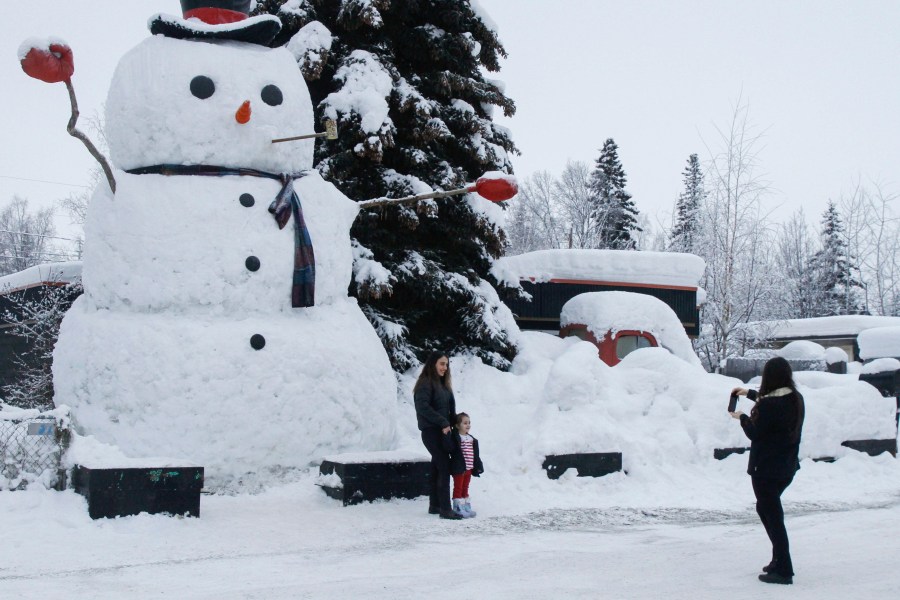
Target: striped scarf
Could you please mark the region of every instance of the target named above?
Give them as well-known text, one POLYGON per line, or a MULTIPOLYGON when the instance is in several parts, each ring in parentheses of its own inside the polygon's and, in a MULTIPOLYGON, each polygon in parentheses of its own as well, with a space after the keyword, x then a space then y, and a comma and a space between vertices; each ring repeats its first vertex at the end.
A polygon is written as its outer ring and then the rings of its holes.
POLYGON ((313 245, 305 222, 299 197, 293 187, 293 181, 306 175, 307 171, 296 174, 279 174, 246 168, 234 168, 205 165, 176 165, 164 164, 127 170, 131 174, 191 175, 210 176, 245 176, 262 177, 277 180, 282 183, 282 188, 268 207, 268 211, 274 216, 279 228, 283 229, 293 213, 294 221, 294 264, 291 295, 292 307, 314 307, 315 283, 315 261, 313 245))

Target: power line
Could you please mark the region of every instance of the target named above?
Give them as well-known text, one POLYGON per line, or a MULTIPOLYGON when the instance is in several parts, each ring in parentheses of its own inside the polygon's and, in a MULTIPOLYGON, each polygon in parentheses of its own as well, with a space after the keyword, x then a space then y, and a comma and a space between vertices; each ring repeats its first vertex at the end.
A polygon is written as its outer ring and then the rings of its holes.
POLYGON ((92 186, 77 184, 37 179, 33 179, 13 176, 4 175, 0 175, 0 178, 17 180, 50 184, 89 189, 92 186))
POLYGON ((77 239, 53 236, 42 234, 37 234, 28 232, 4 230, 0 229, 0 233, 6 233, 16 235, 21 235, 62 240, 69 241, 78 242, 83 240, 77 239))

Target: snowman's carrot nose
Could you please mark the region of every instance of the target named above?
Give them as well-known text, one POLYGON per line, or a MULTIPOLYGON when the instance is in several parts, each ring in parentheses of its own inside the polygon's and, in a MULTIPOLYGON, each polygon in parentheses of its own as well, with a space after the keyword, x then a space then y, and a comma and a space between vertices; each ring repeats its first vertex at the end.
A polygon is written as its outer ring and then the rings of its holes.
POLYGON ((250 119, 251 115, 250 100, 244 101, 235 114, 235 118, 238 123, 242 124, 246 124, 250 119))

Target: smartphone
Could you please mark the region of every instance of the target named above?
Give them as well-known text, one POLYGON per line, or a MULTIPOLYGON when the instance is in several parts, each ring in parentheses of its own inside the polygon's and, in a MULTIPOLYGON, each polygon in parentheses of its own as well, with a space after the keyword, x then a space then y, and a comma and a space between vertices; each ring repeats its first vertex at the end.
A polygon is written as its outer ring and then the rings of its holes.
POLYGON ((738 399, 738 394, 732 394, 729 399, 728 410, 729 413, 736 411, 738 399))

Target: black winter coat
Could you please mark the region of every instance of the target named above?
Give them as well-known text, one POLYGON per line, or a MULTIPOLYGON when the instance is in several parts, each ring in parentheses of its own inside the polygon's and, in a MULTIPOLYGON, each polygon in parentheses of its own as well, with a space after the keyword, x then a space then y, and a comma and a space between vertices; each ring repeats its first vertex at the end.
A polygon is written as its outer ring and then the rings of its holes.
MULTIPOLYGON (((796 390, 784 395, 767 395, 759 398, 755 409, 758 413, 755 421, 745 414, 741 416, 740 423, 746 435, 751 441, 751 446, 747 473, 752 476, 769 479, 790 480, 799 468, 799 449, 804 413, 803 397, 796 390)), ((753 400, 757 398, 757 391, 750 390, 747 397, 753 400)))
MULTIPOLYGON (((461 437, 457 429, 455 428, 444 437, 445 448, 450 454, 450 474, 457 475, 463 474, 466 470, 465 459, 462 453, 461 444, 461 437)), ((471 436, 473 441, 473 448, 474 458, 472 471, 472 475, 477 477, 484 472, 483 464, 480 458, 479 444, 477 439, 471 436)))
POLYGON ((422 430, 431 427, 442 429, 451 425, 455 420, 456 413, 455 399, 452 391, 441 385, 426 381, 419 389, 414 392, 414 402, 416 411, 418 428, 422 430))

